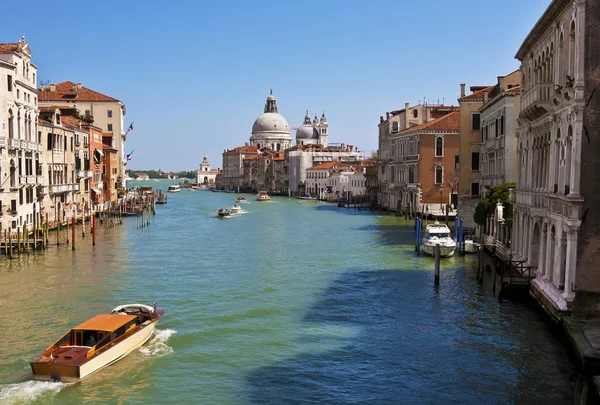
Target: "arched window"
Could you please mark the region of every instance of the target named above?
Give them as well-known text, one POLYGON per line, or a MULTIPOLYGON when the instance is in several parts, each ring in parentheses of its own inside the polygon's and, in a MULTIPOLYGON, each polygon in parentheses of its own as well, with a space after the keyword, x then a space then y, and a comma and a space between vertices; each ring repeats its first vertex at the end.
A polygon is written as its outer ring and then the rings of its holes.
POLYGON ((419 110, 415 109, 413 111, 413 116, 414 118, 418 118, 418 111, 419 110))
POLYGON ((14 160, 11 160, 10 163, 10 187, 12 188, 16 188, 16 169, 14 160))
MULTIPOLYGON (((576 58, 575 51, 575 21, 572 21, 571 24, 570 34, 569 55, 569 75, 573 80, 575 76, 575 56, 576 58)), ((570 82, 569 87, 571 87, 575 84, 570 82)))
POLYGON ((13 137, 14 139, 14 121, 13 114, 12 110, 9 110, 8 113, 8 137, 12 139, 13 137))
POLYGON ((443 157, 443 137, 439 136, 440 137, 436 137, 435 144, 435 156, 438 157, 443 157))
POLYGON ((279 142, 277 145, 277 149, 275 150, 280 151, 281 149, 281 145, 279 142))
POLYGON ((436 166, 435 171, 435 184, 441 185, 443 182, 443 167, 441 166, 436 166))

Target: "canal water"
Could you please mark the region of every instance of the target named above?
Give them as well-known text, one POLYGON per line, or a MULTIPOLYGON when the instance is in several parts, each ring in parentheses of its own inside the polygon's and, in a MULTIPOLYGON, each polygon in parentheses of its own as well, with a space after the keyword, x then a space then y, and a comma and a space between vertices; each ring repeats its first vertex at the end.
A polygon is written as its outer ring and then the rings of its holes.
MULTIPOLYGON (((168 205, 159 206, 149 228, 137 229, 135 218, 125 219, 123 226, 99 230, 96 248, 92 248, 90 235, 78 240, 76 251, 64 245, 11 260, 0 256, 0 404, 336 404, 561 404, 573 402, 575 366, 540 314, 526 305, 493 298, 490 285, 476 283, 476 257, 470 256, 443 260, 439 289, 433 286, 433 260, 415 256, 412 224, 392 216, 381 216, 314 202, 275 197, 268 203, 257 202, 248 194, 247 214, 225 220, 214 218, 218 208, 234 204, 235 194, 183 190, 180 194, 169 194, 168 205), (131 355, 76 384, 33 382, 28 363, 69 328, 120 303, 158 303, 166 312, 153 339, 131 355)), ((166 189, 167 183, 148 183, 166 189)))

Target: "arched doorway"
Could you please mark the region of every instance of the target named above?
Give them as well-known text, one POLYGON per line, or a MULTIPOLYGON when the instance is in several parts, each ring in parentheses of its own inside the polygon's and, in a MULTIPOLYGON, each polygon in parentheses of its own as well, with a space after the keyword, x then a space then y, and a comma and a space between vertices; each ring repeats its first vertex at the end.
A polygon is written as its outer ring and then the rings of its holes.
POLYGON ((533 226, 533 230, 532 234, 531 245, 529 255, 529 259, 528 261, 531 266, 537 267, 539 262, 539 254, 540 248, 541 232, 540 227, 538 222, 536 221, 533 226))

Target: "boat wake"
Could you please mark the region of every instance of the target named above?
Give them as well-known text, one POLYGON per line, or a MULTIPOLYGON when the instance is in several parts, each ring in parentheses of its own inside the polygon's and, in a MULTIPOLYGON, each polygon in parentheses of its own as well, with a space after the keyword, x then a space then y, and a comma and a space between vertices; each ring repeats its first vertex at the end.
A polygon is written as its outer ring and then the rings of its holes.
POLYGON ((66 387, 72 385, 72 383, 62 383, 30 380, 24 382, 0 386, 0 403, 8 405, 16 404, 29 403, 35 400, 43 400, 42 402, 47 403, 51 401, 50 398, 66 387))
POLYGON ((153 337, 146 344, 139 348, 140 353, 147 357, 161 357, 169 354, 173 352, 173 348, 167 345, 167 341, 173 334, 177 333, 176 330, 170 329, 160 330, 156 329, 153 337))

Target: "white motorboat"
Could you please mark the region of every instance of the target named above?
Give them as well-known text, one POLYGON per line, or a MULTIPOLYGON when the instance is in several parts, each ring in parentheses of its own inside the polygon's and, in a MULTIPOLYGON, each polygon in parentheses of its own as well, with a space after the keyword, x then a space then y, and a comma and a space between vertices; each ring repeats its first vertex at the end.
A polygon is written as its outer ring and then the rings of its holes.
POLYGON ((454 255, 456 248, 456 242, 450 237, 450 229, 444 224, 440 224, 437 220, 435 223, 427 225, 421 244, 421 250, 426 254, 433 256, 435 255, 435 246, 440 245, 440 257, 451 257, 454 255))
POLYGON ((179 192, 181 191, 181 187, 178 185, 170 185, 167 191, 172 193, 179 192))
POLYGON ((230 214, 234 215, 243 213, 241 205, 235 204, 229 209, 230 214))
POLYGON ((266 191, 261 191, 257 194, 256 199, 258 201, 266 202, 271 200, 270 196, 268 195, 266 191))
POLYGON ((50 381, 77 381, 120 359, 145 343, 152 335, 158 321, 164 313, 162 309, 141 304, 129 304, 116 307, 110 314, 100 314, 75 327, 45 350, 43 354, 31 362, 34 379, 50 381))

